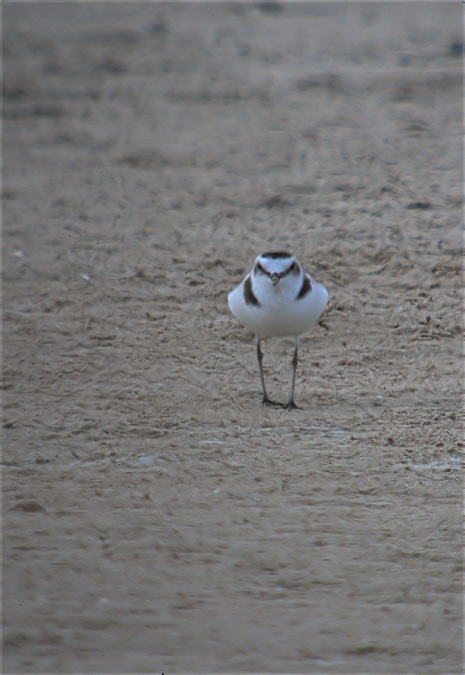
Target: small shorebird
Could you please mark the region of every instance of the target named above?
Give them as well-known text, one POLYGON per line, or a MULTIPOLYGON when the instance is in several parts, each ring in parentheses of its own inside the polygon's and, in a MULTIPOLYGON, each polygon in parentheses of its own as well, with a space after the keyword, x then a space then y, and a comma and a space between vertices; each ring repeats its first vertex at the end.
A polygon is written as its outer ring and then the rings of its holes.
POLYGON ((296 340, 292 364, 292 380, 289 401, 283 406, 288 409, 298 408, 294 399, 296 374, 300 336, 315 325, 325 309, 328 299, 328 293, 325 287, 315 281, 302 267, 294 256, 284 251, 270 251, 257 256, 254 266, 239 286, 229 293, 228 299, 230 310, 239 322, 256 335, 256 349, 263 394, 263 404, 278 406, 282 404, 271 401, 267 394, 263 369, 263 353, 261 347, 262 340, 274 337, 292 337, 296 340))

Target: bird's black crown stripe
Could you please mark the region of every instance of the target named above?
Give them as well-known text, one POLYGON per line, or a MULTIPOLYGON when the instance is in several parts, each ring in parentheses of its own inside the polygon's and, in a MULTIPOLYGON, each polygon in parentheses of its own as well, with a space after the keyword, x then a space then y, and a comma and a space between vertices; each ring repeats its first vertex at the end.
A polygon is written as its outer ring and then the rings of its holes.
POLYGON ((289 258, 293 257, 290 253, 283 251, 269 251, 264 253, 260 256, 263 258, 277 259, 284 258, 289 258))
POLYGON ((301 300, 302 299, 312 290, 312 286, 309 277, 305 274, 301 288, 296 298, 297 300, 301 300))
POLYGON ((260 303, 253 292, 252 287, 251 278, 249 274, 246 279, 244 283, 244 298, 245 302, 249 305, 260 306, 260 303))

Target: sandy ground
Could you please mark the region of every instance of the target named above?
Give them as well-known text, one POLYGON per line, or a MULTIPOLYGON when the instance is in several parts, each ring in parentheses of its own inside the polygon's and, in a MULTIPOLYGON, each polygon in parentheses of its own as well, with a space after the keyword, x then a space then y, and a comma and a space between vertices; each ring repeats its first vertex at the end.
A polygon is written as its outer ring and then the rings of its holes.
MULTIPOLYGON (((4 673, 270 672, 451 673, 462 672, 460 355, 461 349, 461 3, 237 5, 19 4, 4 5, 5 78, 4 281, 4 673), (281 246, 296 252, 312 274, 327 285, 331 299, 323 324, 303 339, 296 394, 302 410, 290 412, 262 407, 253 338, 228 314, 227 293, 242 278, 258 252, 281 246)), ((284 400, 289 388, 291 344, 277 341, 266 343, 266 364, 271 394, 284 400)))

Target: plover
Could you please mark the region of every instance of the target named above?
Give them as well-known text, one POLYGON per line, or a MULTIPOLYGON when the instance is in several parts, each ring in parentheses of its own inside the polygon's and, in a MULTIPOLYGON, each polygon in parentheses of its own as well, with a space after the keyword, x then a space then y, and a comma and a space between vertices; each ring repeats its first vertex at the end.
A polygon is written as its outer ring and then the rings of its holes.
POLYGON ((294 256, 285 251, 269 251, 257 256, 252 271, 248 273, 240 285, 228 294, 229 307, 236 319, 256 336, 256 350, 263 393, 263 403, 269 405, 282 405, 269 399, 266 389, 263 368, 263 355, 261 343, 265 338, 286 337, 293 337, 295 341, 294 354, 292 360, 292 377, 289 401, 283 406, 288 409, 297 408, 294 398, 295 384, 300 336, 315 325, 325 309, 328 299, 328 293, 325 287, 314 280, 303 268, 294 256))

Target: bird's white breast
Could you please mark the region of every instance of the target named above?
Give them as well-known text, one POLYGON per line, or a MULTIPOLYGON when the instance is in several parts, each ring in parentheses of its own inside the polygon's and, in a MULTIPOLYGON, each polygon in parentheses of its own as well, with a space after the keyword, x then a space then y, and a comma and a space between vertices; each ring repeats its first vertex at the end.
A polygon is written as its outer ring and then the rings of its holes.
POLYGON ((328 293, 325 287, 315 281, 308 274, 311 284, 311 290, 300 299, 297 298, 302 282, 301 278, 298 287, 292 278, 284 278, 274 287, 266 277, 253 279, 252 290, 258 304, 247 302, 244 293, 244 284, 247 278, 235 289, 228 296, 230 309, 239 322, 260 338, 273 337, 296 337, 306 332, 315 325, 323 312, 328 300, 328 293))

